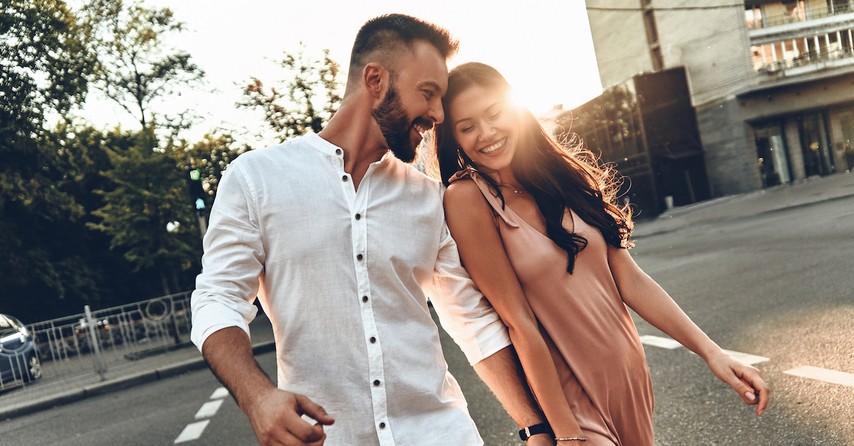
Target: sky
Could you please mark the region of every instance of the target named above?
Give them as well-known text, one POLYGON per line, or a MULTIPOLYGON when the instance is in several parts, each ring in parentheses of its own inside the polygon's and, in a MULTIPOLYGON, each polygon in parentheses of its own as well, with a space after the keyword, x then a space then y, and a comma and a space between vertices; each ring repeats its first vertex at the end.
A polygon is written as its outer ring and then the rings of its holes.
MULTIPOLYGON (((310 55, 320 55, 323 49, 329 49, 331 58, 346 68, 353 39, 360 26, 368 19, 385 13, 405 13, 436 23, 448 29, 460 42, 460 51, 449 63, 449 68, 468 61, 484 62, 497 68, 512 85, 517 99, 537 115, 544 115, 558 103, 570 109, 599 95, 601 88, 583 0, 529 0, 507 3, 490 0, 440 0, 413 2, 398 0, 328 0, 324 1, 260 0, 196 0, 142 0, 149 7, 171 7, 177 19, 187 24, 187 30, 172 42, 173 46, 190 53, 193 59, 206 73, 205 85, 169 99, 164 108, 174 110, 192 108, 204 118, 190 133, 191 140, 214 128, 222 127, 240 130, 264 125, 261 114, 237 109, 234 104, 240 98, 241 86, 254 77, 270 83, 282 78, 282 72, 274 62, 285 52, 296 52, 301 41, 310 55)), ((93 94, 82 115, 92 122, 105 127, 120 125, 131 128, 138 125, 126 112, 93 94)))

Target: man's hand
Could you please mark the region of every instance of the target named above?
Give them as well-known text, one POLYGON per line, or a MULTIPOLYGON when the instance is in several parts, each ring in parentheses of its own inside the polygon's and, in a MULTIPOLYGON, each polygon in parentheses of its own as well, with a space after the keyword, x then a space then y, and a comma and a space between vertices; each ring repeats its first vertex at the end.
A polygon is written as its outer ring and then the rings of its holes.
POLYGON ((280 445, 291 446, 321 446, 327 437, 322 426, 334 424, 334 419, 328 415, 323 408, 304 396, 277 389, 270 389, 256 398, 244 408, 246 412, 259 443, 264 446, 280 445), (318 422, 313 425, 302 419, 302 415, 307 415, 318 422))
POLYGON ((213 333, 204 341, 202 353, 212 371, 231 393, 240 407, 246 414, 261 445, 270 446, 322 445, 326 437, 323 426, 331 425, 334 421, 323 408, 302 395, 295 394, 278 389, 260 367, 254 358, 248 335, 240 328, 231 326, 219 330, 213 333), (302 419, 303 414, 317 421, 315 426, 302 419))
POLYGON ((751 366, 742 363, 723 351, 708 358, 707 363, 712 373, 722 381, 732 387, 741 398, 745 404, 756 405, 756 415, 762 415, 770 401, 770 389, 763 379, 759 370, 751 366))

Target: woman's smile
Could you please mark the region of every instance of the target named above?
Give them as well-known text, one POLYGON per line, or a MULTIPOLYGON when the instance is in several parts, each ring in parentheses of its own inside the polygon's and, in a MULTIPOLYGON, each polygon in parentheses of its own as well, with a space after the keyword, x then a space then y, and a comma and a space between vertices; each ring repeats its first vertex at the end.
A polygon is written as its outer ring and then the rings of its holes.
POLYGON ((491 155, 498 151, 502 149, 507 141, 507 137, 504 137, 492 144, 483 148, 479 149, 478 152, 485 155, 491 155))

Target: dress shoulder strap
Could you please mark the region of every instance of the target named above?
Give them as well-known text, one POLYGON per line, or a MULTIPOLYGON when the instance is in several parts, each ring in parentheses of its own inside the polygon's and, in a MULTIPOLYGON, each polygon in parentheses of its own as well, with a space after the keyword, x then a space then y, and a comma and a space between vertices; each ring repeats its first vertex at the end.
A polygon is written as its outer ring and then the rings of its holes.
POLYGON ((490 187, 474 168, 470 167, 466 167, 453 175, 449 180, 449 184, 465 178, 470 178, 478 188, 497 216, 501 217, 508 226, 515 227, 519 226, 514 217, 508 213, 504 207, 500 198, 492 191, 490 187))

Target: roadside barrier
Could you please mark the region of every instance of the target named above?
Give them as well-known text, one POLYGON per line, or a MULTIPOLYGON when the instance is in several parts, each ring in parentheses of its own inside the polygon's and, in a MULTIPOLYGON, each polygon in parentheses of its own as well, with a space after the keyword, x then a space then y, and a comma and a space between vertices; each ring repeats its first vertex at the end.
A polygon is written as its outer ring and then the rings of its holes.
POLYGON ((134 361, 153 355, 191 346, 189 337, 191 324, 190 309, 190 291, 178 293, 106 309, 92 310, 86 305, 83 313, 26 325, 37 346, 38 352, 37 361, 12 361, 20 368, 14 375, 16 379, 6 381, 0 380, 0 392, 12 387, 23 387, 17 391, 34 391, 42 389, 61 387, 65 381, 76 380, 87 374, 92 382, 108 380, 112 371, 126 367, 132 367, 134 361))

